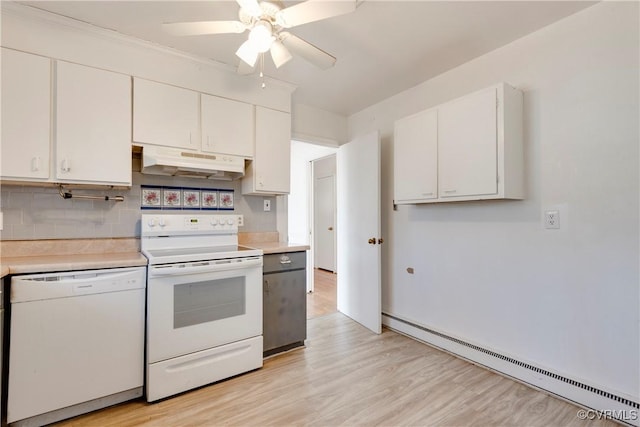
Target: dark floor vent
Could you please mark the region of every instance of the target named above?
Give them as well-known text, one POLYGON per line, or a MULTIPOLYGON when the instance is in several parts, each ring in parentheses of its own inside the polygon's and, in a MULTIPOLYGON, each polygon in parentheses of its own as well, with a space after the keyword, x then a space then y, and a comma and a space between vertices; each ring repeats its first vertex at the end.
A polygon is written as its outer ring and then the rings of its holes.
POLYGON ((442 338, 473 349, 519 366, 536 372, 563 382, 621 403, 640 410, 640 403, 636 402, 630 400, 603 390, 596 388, 574 380, 561 376, 546 370, 495 352, 466 342, 420 325, 415 324, 388 314, 383 313, 383 316, 393 319, 442 338))

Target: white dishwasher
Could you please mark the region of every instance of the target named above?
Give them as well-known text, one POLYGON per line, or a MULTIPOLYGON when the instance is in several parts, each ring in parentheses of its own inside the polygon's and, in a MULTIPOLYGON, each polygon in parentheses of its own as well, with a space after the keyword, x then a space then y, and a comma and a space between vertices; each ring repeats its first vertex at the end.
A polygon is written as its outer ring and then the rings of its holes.
POLYGON ((19 425, 43 425, 141 396, 143 383, 146 267, 136 267, 16 276, 11 278, 9 364, 7 407, 7 422, 19 425))

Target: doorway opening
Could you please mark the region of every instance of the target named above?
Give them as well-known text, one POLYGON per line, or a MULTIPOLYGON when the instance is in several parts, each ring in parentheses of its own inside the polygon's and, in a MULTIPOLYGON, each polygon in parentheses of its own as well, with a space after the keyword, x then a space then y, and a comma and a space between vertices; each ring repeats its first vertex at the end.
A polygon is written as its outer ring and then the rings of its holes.
POLYGON ((336 242, 336 156, 338 148, 295 141, 291 141, 291 187, 287 205, 288 227, 288 241, 308 245, 310 249, 307 259, 307 318, 322 316, 337 311, 336 297, 337 293, 336 242))
POLYGON ((337 274, 318 268, 314 268, 314 292, 307 292, 307 318, 310 319, 333 313, 337 311, 337 274))

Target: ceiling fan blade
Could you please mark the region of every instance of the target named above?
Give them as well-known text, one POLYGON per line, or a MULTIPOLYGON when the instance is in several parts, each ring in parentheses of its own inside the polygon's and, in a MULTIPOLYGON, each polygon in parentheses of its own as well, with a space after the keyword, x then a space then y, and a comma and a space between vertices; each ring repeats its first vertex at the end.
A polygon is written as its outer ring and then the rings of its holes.
POLYGON ((250 67, 254 67, 259 54, 258 50, 256 50, 254 45, 248 40, 242 44, 236 52, 237 56, 250 67))
POLYGON ((276 40, 272 44, 270 48, 270 52, 274 63, 277 69, 278 68, 283 65, 292 59, 292 55, 284 45, 280 41, 276 40))
POLYGON ((285 28, 289 28, 307 23, 316 21, 352 12, 356 10, 356 0, 308 0, 281 10, 276 13, 276 20, 279 25, 285 28))
POLYGON ((257 0, 235 0, 243 10, 251 16, 256 17, 262 16, 263 12, 257 0))
POLYGON ((255 64, 253 67, 248 64, 243 60, 240 60, 238 65, 237 72, 238 74, 243 75, 248 75, 253 74, 256 70, 255 64))
POLYGON ((199 21, 197 22, 164 23, 163 28, 170 34, 178 36, 187 36, 213 34, 234 33, 241 33, 245 31, 246 27, 244 24, 238 21, 199 21))
POLYGON ((332 67, 336 63, 336 58, 320 49, 294 35, 287 32, 282 32, 281 35, 283 45, 295 54, 300 56, 314 65, 324 70, 332 67))

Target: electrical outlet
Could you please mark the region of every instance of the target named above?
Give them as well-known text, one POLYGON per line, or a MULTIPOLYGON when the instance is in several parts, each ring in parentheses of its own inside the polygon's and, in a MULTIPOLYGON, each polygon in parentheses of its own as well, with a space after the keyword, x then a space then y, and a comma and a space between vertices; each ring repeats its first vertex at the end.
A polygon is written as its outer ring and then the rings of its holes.
POLYGON ((557 210, 553 210, 549 211, 545 211, 544 214, 544 225, 546 229, 559 229, 560 227, 560 222, 559 211, 557 210))
POLYGON ((271 200, 267 199, 264 199, 264 211, 266 212, 271 210, 271 200))
POLYGON ((244 225, 244 220, 243 215, 237 215, 237 226, 239 227, 243 227, 244 225))

